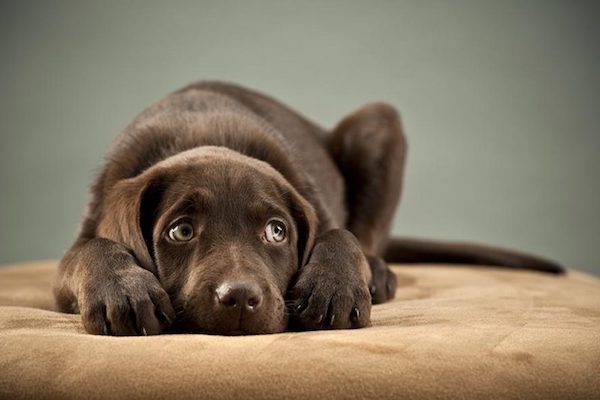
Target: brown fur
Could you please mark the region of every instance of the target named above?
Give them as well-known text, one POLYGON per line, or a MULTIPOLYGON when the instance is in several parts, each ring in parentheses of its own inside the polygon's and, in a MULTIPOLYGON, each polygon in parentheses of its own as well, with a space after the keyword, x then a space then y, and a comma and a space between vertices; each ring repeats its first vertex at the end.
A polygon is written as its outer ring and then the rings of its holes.
MULTIPOLYGON (((200 82, 181 89, 144 110, 122 133, 111 148, 105 166, 92 188, 92 198, 77 240, 61 260, 55 293, 59 311, 81 312, 85 328, 90 333, 123 335, 160 333, 168 328, 218 334, 276 333, 289 328, 310 329, 363 327, 369 324, 371 302, 380 303, 394 296, 397 281, 381 257, 386 248, 392 218, 401 194, 406 143, 397 112, 389 105, 373 102, 345 118, 330 134, 274 100, 239 86, 215 82, 200 82), (193 225, 194 236, 184 243, 171 240, 168 233, 179 220, 193 225), (265 240, 265 228, 275 218, 285 225, 286 239, 278 244, 265 240)), ((418 262, 433 257, 438 261, 486 263, 555 271, 561 268, 550 262, 497 249, 432 244, 432 253, 410 241, 395 241, 386 250, 392 261, 418 262)))

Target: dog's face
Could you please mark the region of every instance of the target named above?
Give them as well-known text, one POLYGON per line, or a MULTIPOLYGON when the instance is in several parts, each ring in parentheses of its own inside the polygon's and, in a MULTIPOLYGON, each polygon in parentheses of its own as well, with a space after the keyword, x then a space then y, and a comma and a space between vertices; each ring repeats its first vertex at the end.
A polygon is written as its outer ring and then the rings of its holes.
POLYGON ((267 164, 223 148, 206 147, 184 153, 161 162, 139 176, 116 186, 107 207, 107 213, 112 213, 112 231, 116 239, 131 247, 142 265, 154 271, 172 300, 178 316, 177 327, 186 331, 222 334, 258 334, 284 331, 287 324, 284 296, 293 277, 306 258, 312 244, 315 228, 314 210, 283 177, 267 164))

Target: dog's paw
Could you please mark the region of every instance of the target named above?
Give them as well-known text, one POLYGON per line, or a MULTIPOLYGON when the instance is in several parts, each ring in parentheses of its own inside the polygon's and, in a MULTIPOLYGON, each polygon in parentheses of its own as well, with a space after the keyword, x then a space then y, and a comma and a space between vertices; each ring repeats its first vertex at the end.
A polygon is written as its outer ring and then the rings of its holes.
POLYGON ((397 279, 394 273, 389 268, 384 260, 378 257, 370 256, 366 256, 371 270, 371 276, 370 291, 373 305, 383 303, 395 297, 397 283, 397 279))
POLYGON ((84 327, 88 333, 104 335, 149 335, 158 334, 171 325, 175 318, 175 313, 167 294, 152 273, 138 266, 134 265, 110 273, 100 279, 98 277, 89 279, 81 288, 81 300, 79 306, 84 327))
POLYGON ((344 270, 340 268, 331 268, 331 266, 313 262, 306 265, 298 280, 290 292, 290 328, 300 330, 337 329, 358 328, 368 326, 370 322, 371 298, 367 283, 361 279, 353 278, 353 274, 342 274, 334 272, 344 270))

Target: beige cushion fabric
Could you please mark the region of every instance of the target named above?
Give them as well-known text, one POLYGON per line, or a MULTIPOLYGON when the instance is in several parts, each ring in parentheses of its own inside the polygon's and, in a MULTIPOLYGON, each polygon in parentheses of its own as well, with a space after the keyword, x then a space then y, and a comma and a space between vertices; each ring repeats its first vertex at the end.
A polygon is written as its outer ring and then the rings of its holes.
POLYGON ((359 330, 308 332, 244 337, 225 337, 201 335, 166 335, 151 337, 104 337, 84 333, 79 316, 52 312, 51 281, 56 268, 53 261, 0 268, 0 398, 148 399, 153 398, 247 399, 258 398, 278 399, 371 398, 409 399, 510 398, 541 399, 600 398, 600 280, 576 271, 560 277, 537 273, 468 267, 430 266, 395 267, 401 282, 395 301, 374 307, 372 327, 359 330))

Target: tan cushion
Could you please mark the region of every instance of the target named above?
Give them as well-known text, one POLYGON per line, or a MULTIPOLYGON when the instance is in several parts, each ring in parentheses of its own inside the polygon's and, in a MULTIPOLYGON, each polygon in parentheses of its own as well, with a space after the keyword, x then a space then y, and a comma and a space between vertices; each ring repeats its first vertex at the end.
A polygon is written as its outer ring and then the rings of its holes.
POLYGON ((537 399, 600 398, 600 280, 576 271, 560 277, 535 273, 470 267, 428 266, 395 267, 402 283, 393 302, 373 307, 373 327, 357 330, 308 332, 242 337, 225 337, 201 335, 166 335, 151 337, 104 337, 84 333, 79 316, 52 312, 51 281, 56 268, 53 261, 0 268, 0 398, 55 398, 102 399, 198 398, 203 399, 254 398, 287 399, 359 398, 398 399, 514 398, 537 399))

